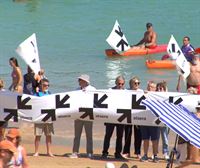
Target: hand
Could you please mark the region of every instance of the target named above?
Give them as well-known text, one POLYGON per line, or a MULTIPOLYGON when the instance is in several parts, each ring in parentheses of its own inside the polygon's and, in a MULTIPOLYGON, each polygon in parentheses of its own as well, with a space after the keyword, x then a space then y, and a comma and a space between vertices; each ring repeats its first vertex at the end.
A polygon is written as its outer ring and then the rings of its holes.
POLYGON ((180 92, 180 85, 178 84, 176 88, 176 91, 179 92, 180 92))

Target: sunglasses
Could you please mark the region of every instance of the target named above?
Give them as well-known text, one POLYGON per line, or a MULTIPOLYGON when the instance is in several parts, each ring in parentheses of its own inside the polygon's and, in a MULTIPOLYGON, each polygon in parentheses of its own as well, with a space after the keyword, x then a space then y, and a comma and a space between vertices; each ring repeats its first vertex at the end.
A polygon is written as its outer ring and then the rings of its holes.
POLYGON ((118 83, 118 85, 124 85, 124 83, 118 83))
POLYGON ((134 82, 135 85, 139 85, 141 83, 139 82, 134 82))

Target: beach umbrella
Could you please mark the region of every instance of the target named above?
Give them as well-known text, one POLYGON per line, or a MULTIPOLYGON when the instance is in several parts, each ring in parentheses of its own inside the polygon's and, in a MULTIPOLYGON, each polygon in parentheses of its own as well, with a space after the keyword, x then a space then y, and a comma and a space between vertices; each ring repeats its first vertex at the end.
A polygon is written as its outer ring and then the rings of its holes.
POLYGON ((177 134, 174 147, 170 155, 170 159, 168 163, 166 168, 172 167, 173 165, 174 154, 176 153, 176 147, 178 138, 178 134, 180 136, 186 141, 190 142, 190 143, 198 148, 200 148, 200 120, 196 115, 192 113, 186 108, 180 104, 176 105, 167 101, 154 100, 148 99, 150 100, 143 100, 142 103, 144 105, 151 110, 151 112, 159 118, 159 120, 165 124, 177 134))
POLYGON ((148 99, 150 100, 143 100, 142 103, 144 105, 154 114, 158 117, 159 117, 160 121, 167 125, 168 127, 180 136, 186 141, 190 143, 198 148, 200 148, 200 120, 196 115, 192 113, 182 105, 176 105, 167 101, 154 100, 148 99))

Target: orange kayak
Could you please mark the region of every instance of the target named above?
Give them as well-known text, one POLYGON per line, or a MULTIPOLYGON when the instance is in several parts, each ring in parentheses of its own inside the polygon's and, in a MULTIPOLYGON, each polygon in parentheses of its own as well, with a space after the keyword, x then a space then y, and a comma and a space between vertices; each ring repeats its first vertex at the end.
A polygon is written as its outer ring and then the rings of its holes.
POLYGON ((152 69, 176 69, 176 67, 175 63, 171 60, 146 60, 146 64, 147 68, 152 69))
POLYGON ((120 54, 118 53, 113 49, 106 49, 105 52, 107 56, 141 56, 149 54, 153 54, 162 53, 167 51, 167 44, 159 44, 161 45, 157 45, 155 48, 151 49, 146 48, 140 49, 131 48, 128 50, 120 54))

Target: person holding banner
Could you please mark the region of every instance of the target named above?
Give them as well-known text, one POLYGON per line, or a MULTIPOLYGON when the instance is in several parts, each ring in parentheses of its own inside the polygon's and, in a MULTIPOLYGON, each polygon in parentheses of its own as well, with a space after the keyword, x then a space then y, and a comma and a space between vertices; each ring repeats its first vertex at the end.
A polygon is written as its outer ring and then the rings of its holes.
MULTIPOLYGON (((136 154, 138 159, 141 159, 141 142, 142 144, 141 130, 139 125, 134 125, 134 142, 135 154, 136 154)), ((140 79, 136 76, 134 77, 132 77, 129 82, 130 90, 141 92, 145 92, 141 89, 140 88, 140 79)), ((132 125, 130 128, 132 132, 132 125)))
MULTIPOLYGON (((124 126, 123 124, 119 124, 105 123, 105 132, 103 148, 102 154, 102 158, 105 159, 108 157, 108 150, 110 145, 110 141, 114 130, 116 127, 116 139, 115 154, 114 154, 116 159, 123 159, 125 158, 121 155, 122 147, 122 142, 124 126)), ((125 82, 125 78, 122 76, 118 76, 115 80, 115 86, 111 88, 113 89, 117 89, 122 90, 124 89, 125 82)), ((123 153, 125 154, 129 154, 130 156, 130 148, 125 150, 126 146, 123 153)), ((127 136, 125 134, 125 144, 127 144, 127 142, 126 138, 127 136)), ((129 132, 125 133, 126 134, 129 132)), ((132 133, 132 130, 131 131, 132 133)))
MULTIPOLYGON (((141 132, 143 144, 144 154, 140 160, 140 161, 145 162, 147 162, 149 158, 148 157, 149 142, 151 138, 152 143, 153 155, 153 162, 159 162, 159 160, 157 156, 158 152, 159 135, 160 131, 160 127, 152 126, 140 126, 141 128, 141 132)), ((155 93, 156 89, 156 83, 153 81, 149 81, 147 85, 147 94, 149 90, 150 91, 154 91, 155 93)))
MULTIPOLYGON (((55 157, 54 156, 51 151, 51 146, 52 140, 51 135, 55 133, 54 132, 53 122, 48 122, 44 123, 35 123, 34 125, 35 141, 35 154, 32 156, 39 156, 39 145, 42 134, 44 133, 46 137, 46 143, 47 151, 47 155, 51 157, 55 157)), ((46 79, 42 79, 41 82, 41 89, 40 91, 35 93, 35 96, 39 96, 39 97, 48 95, 51 93, 48 91, 49 85, 49 81, 46 79)))
MULTIPOLYGON (((93 122, 91 121, 85 121, 77 119, 77 120, 74 121, 74 131, 75 135, 73 145, 73 152, 70 156, 70 158, 78 158, 79 148, 80 144, 80 140, 83 128, 84 126, 86 135, 87 150, 87 154, 88 158, 92 158, 93 156, 93 122)), ((90 84, 90 79, 89 75, 85 74, 82 74, 82 75, 78 77, 78 82, 80 87, 76 90, 89 91, 97 90, 92 86, 90 84)))
POLYGON ((9 88, 10 91, 18 92, 19 93, 23 93, 23 86, 22 88, 23 77, 21 69, 19 66, 17 59, 14 57, 13 57, 9 59, 9 63, 10 65, 13 69, 12 73, 11 74, 12 79, 12 83, 9 88))
POLYGON ((132 47, 137 48, 145 48, 154 49, 157 45, 157 35, 155 31, 154 32, 152 23, 147 23, 146 26, 147 30, 144 34, 144 36, 141 41, 132 47))
MULTIPOLYGON (((164 159, 168 161, 169 159, 169 142, 168 138, 169 132, 169 128, 166 126, 162 127, 160 127, 160 132, 162 140, 162 151, 164 158, 164 159)), ((161 92, 167 92, 168 90, 166 81, 161 82, 157 83, 156 90, 156 91, 161 92)))

